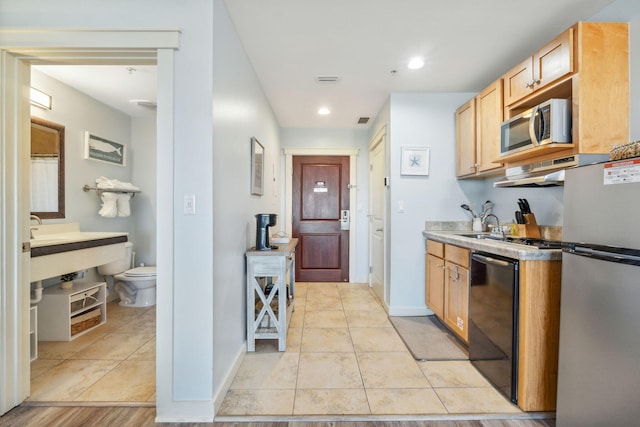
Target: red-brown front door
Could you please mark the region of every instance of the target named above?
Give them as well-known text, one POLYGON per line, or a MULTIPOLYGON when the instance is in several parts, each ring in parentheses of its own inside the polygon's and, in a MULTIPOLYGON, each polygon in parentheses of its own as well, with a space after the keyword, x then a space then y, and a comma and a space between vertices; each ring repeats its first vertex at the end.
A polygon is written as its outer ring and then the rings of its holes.
POLYGON ((348 156, 293 156, 293 167, 292 234, 300 240, 296 249, 296 281, 335 282, 349 280, 349 231, 341 229, 341 220, 342 211, 349 211, 349 165, 350 160, 348 156))

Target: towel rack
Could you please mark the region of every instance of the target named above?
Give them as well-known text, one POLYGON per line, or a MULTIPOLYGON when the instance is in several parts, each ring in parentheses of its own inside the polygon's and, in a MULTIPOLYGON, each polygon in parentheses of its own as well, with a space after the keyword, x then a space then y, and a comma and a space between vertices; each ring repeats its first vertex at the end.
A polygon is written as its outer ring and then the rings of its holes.
POLYGON ((92 187, 86 184, 82 187, 82 188, 84 192, 88 192, 92 190, 95 190, 98 195, 100 195, 104 192, 121 193, 127 193, 131 194, 131 197, 134 197, 136 193, 140 193, 140 190, 125 189, 111 188, 104 188, 92 187))

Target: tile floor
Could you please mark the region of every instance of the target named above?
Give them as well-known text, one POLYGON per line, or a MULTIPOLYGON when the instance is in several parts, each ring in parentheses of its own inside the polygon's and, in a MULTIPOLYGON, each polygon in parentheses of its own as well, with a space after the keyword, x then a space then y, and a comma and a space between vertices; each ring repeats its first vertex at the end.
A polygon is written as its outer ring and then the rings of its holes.
POLYGON ((155 307, 143 308, 120 307, 115 301, 107 304, 107 323, 71 341, 59 342, 51 342, 39 341, 38 346, 38 358, 31 363, 31 395, 26 402, 132 402, 154 404, 155 397, 155 307))
POLYGON ((287 337, 287 352, 277 352, 276 340, 264 340, 256 342, 256 352, 247 353, 217 415, 221 417, 230 416, 375 415, 438 415, 475 413, 523 414, 520 410, 499 393, 466 361, 448 361, 420 362, 414 360, 391 324, 378 300, 366 285, 342 283, 297 283, 295 307, 287 337))
MULTIPOLYGON (((466 361, 419 362, 414 360, 393 328, 379 302, 366 285, 338 283, 296 283, 295 308, 288 333, 287 352, 278 352, 275 339, 257 342, 256 352, 247 354, 218 413, 218 417, 325 415, 437 415, 477 413, 522 414, 520 410, 500 394, 466 361)), ((107 323, 70 342, 39 342, 39 357, 31 365, 31 402, 129 402, 151 404, 155 403, 155 308, 125 308, 110 302, 107 307, 107 323)))

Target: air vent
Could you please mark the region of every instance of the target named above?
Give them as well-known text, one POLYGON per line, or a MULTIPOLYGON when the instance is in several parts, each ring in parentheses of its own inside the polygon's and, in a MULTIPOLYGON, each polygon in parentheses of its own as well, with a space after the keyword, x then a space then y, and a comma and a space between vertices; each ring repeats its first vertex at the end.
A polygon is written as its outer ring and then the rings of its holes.
POLYGON ((322 84, 333 84, 338 82, 339 81, 339 77, 335 76, 317 76, 316 78, 316 82, 322 84))
POLYGON ((357 124, 367 124, 370 119, 369 117, 360 117, 357 122, 357 124))

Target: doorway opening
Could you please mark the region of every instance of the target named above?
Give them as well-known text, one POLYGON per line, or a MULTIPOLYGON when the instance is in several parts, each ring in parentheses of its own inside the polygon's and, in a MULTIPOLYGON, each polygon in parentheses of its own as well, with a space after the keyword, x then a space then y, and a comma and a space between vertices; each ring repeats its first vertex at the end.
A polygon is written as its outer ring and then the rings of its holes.
MULTIPOLYGON (((68 32, 57 38, 60 47, 45 47, 33 46, 33 39, 49 40, 46 30, 41 32, 18 32, 7 35, 4 39, 11 48, 0 46, 0 83, 7 95, 0 100, 6 126, 0 129, 1 150, 7 155, 0 158, 4 170, 3 177, 15 184, 1 190, 6 203, 0 206, 0 219, 12 232, 0 236, 1 251, 7 261, 0 277, 0 292, 7 296, 0 303, 0 308, 6 321, 0 334, 0 389, 7 391, 0 396, 0 415, 23 402, 30 395, 29 330, 29 251, 23 242, 29 242, 29 213, 27 168, 23 164, 28 157, 26 145, 20 143, 29 136, 29 107, 28 92, 31 63, 55 63, 92 64, 135 63, 158 64, 160 102, 157 114, 157 169, 164 172, 156 175, 157 188, 162 188, 163 192, 157 192, 156 225, 170 236, 173 231, 173 221, 170 213, 173 195, 173 122, 173 72, 174 50, 178 48, 178 32, 127 32, 115 42, 103 32, 68 32), (149 45, 149 39, 157 40, 153 48, 136 48, 149 45), (86 48, 78 49, 78 40, 83 40, 86 48)), ((166 366, 173 366, 173 341, 168 330, 172 321, 173 267, 171 239, 156 234, 158 268, 157 275, 157 304, 158 334, 164 337, 162 347, 157 349, 157 363, 166 366)), ((170 370, 166 373, 158 372, 156 389, 161 390, 166 401, 171 401, 172 380, 170 370)))
MULTIPOLYGON (((68 169, 61 184, 66 187, 66 218, 43 223, 78 222, 82 231, 112 231, 127 232, 129 241, 133 243, 134 258, 129 268, 145 265, 156 265, 155 213, 156 209, 156 109, 126 103, 130 99, 156 100, 156 65, 114 64, 106 65, 31 65, 31 86, 49 94, 54 100, 51 110, 31 107, 31 116, 63 124, 67 130, 66 147, 68 169), (100 176, 134 184, 143 190, 128 202, 131 206, 129 217, 103 218, 98 211, 103 201, 93 190, 88 194, 77 190, 86 185, 93 187, 100 176), (124 144, 125 167, 82 158, 85 131, 124 144)), ((69 298, 78 298, 78 292, 91 284, 107 282, 104 308, 106 321, 76 335, 69 341, 55 341, 61 337, 51 336, 52 320, 59 321, 54 305, 59 303, 58 286, 55 279, 44 281, 45 290, 43 300, 30 306, 38 321, 30 325, 38 341, 30 365, 30 395, 25 404, 48 402, 118 402, 155 405, 155 307, 119 307, 113 276, 103 277, 93 267, 85 270, 69 291, 69 298)), ((87 315, 80 311, 71 315, 75 320, 87 315)))

